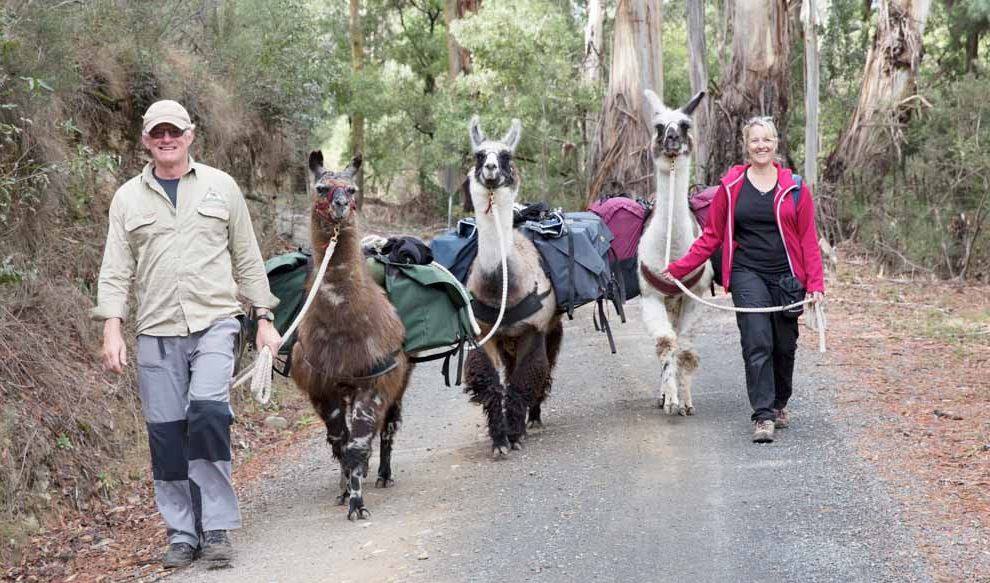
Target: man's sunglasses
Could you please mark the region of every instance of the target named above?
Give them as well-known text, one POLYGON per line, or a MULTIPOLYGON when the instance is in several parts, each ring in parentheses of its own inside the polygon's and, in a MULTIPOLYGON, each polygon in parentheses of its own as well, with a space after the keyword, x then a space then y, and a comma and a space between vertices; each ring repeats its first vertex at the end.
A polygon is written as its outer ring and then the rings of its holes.
POLYGON ((173 139, 181 137, 187 130, 182 129, 172 126, 163 127, 161 126, 156 126, 149 131, 148 134, 152 139, 162 139, 166 134, 173 139))

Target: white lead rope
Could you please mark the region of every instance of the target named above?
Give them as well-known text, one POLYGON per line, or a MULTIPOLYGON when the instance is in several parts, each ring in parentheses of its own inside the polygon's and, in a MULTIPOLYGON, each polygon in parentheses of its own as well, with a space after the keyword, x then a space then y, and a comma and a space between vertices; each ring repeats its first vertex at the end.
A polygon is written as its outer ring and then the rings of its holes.
MULTIPOLYGON (((507 301, 508 289, 508 285, 507 258, 505 244, 497 209, 492 213, 495 223, 496 230, 498 237, 499 249, 501 257, 502 277, 502 292, 499 312, 496 320, 489 332, 482 340, 477 343, 477 347, 482 346, 494 336, 504 316, 507 301)), ((488 211, 492 211, 494 204, 494 192, 489 191, 489 198, 488 211)), ((474 323, 474 316, 472 312, 471 318, 474 323)))
MULTIPOLYGON (((260 349, 258 357, 233 383, 232 388, 237 388, 251 378, 251 391, 257 401, 263 405, 268 403, 271 395, 271 371, 274 356, 266 345, 260 349)), ((297 317, 282 336, 279 348, 285 345, 296 329, 312 303, 319 289, 331 257, 336 247, 338 233, 336 229, 326 249, 322 263, 305 302, 297 317)))
MULTIPOLYGON (((807 299, 790 304, 786 306, 758 307, 747 308, 721 305, 702 299, 696 295, 679 280, 668 273, 670 278, 680 290, 694 300, 710 307, 721 310, 739 313, 772 313, 786 311, 807 304, 814 303, 812 299, 807 299)), ((666 248, 665 253, 665 269, 669 268, 672 236, 674 197, 674 171, 672 167, 669 180, 670 188, 666 248)), ((825 338, 825 324, 824 307, 817 303, 813 307, 816 325, 819 337, 819 353, 826 353, 825 338)))

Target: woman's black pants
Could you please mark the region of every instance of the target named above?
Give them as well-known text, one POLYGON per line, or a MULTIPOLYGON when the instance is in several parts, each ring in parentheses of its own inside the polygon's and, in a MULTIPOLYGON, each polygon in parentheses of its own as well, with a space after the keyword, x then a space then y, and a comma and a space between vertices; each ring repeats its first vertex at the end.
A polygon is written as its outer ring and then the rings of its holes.
MULTIPOLYGON (((798 319, 775 313, 736 313, 737 322, 740 333, 749 400, 753 409, 752 420, 757 421, 775 419, 774 409, 784 409, 792 393, 793 370, 799 332, 798 319)), ((781 274, 763 274, 734 266, 731 276, 731 291, 734 305, 738 307, 769 307, 782 305, 780 288, 777 284, 781 274)))

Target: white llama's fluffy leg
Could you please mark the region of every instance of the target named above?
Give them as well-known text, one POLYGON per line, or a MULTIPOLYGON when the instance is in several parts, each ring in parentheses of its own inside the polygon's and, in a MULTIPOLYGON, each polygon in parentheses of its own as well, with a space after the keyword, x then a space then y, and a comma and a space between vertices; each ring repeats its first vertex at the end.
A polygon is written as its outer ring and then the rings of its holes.
POLYGON ((680 343, 680 349, 676 356, 679 374, 678 383, 683 405, 679 413, 683 415, 694 415, 694 409, 691 389, 694 374, 700 363, 700 359, 693 347, 693 329, 703 311, 702 305, 689 299, 685 295, 682 299, 681 309, 677 332, 680 343))
POLYGON ((674 355, 676 351, 676 335, 671 324, 671 319, 662 297, 651 294, 644 294, 642 301, 642 314, 648 333, 654 338, 661 371, 660 384, 660 401, 666 414, 671 414, 676 411, 679 405, 679 398, 677 390, 677 365, 674 355))

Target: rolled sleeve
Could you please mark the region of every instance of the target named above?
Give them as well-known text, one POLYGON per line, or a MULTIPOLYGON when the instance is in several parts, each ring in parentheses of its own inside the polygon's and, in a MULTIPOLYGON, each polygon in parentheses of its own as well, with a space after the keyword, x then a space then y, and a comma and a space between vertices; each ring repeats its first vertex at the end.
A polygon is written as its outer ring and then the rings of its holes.
POLYGON ((135 261, 126 237, 123 212, 116 196, 110 207, 108 233, 98 281, 97 304, 91 311, 91 317, 95 320, 104 320, 112 318, 125 319, 128 312, 128 293, 135 266, 135 261))
POLYGON ((239 188, 233 183, 234 194, 231 198, 231 218, 229 226, 229 247, 235 280, 240 294, 250 302, 252 306, 272 309, 278 305, 279 299, 271 293, 266 272, 245 199, 239 188))

